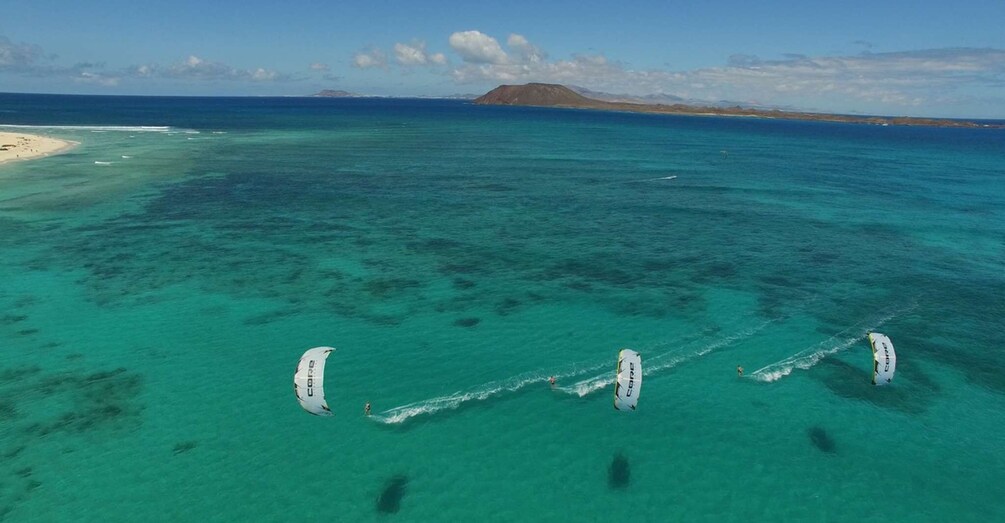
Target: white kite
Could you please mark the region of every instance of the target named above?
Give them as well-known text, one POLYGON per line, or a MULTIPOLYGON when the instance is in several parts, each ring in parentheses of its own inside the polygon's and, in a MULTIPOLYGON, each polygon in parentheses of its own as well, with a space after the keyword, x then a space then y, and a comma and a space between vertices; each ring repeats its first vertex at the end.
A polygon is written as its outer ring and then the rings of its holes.
POLYGON ((312 414, 320 416, 332 416, 333 414, 326 402, 324 388, 323 389, 325 363, 328 355, 336 349, 329 347, 316 347, 308 350, 303 354, 298 364, 294 377, 294 389, 298 400, 303 409, 312 414))
POLYGON ((869 333, 869 339, 872 346, 874 358, 874 368, 873 385, 885 385, 891 383, 895 372, 896 364, 896 354, 891 340, 883 334, 877 333, 869 333))
POLYGON ((629 349, 622 349, 619 354, 616 376, 614 405, 617 410, 636 410, 642 382, 641 356, 636 352, 629 349))

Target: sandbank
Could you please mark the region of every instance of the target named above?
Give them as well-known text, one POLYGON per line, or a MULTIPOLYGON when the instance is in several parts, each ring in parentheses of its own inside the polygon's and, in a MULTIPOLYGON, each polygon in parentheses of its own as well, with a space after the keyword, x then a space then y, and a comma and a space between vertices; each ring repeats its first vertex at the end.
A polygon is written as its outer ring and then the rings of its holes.
POLYGON ((57 139, 38 135, 0 131, 0 164, 16 161, 44 157, 64 152, 79 144, 78 142, 57 139))

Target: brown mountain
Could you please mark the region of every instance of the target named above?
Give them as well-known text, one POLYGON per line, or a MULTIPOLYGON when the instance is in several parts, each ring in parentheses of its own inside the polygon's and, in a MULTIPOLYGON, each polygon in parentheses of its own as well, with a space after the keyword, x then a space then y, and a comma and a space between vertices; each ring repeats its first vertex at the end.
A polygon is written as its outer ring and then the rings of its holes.
POLYGON ((502 85, 475 99, 473 103, 492 105, 514 105, 560 107, 603 108, 611 103, 585 97, 562 85, 537 83, 531 83, 523 85, 502 85))
POLYGON ((678 103, 670 105, 603 101, 586 97, 565 86, 554 84, 531 83, 523 85, 502 85, 475 99, 474 104, 536 106, 620 111, 665 114, 715 116, 734 116, 872 124, 877 125, 911 125, 918 126, 1003 128, 1001 125, 962 120, 906 117, 862 116, 744 108, 739 106, 727 107, 684 105, 678 103))

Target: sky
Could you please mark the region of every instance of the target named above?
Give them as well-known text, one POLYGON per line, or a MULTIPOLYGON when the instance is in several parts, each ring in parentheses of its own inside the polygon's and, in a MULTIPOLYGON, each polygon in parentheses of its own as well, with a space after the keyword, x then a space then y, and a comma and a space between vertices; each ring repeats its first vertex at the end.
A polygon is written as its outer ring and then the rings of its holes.
POLYGON ((1005 0, 700 1, 507 0, 502 2, 292 0, 288 2, 252 0, 103 1, 0 0, 0 92, 135 95, 293 96, 331 89, 378 96, 441 96, 484 93, 500 84, 559 83, 612 94, 677 96, 696 103, 728 103, 822 112, 972 118, 1005 118, 1005 0))

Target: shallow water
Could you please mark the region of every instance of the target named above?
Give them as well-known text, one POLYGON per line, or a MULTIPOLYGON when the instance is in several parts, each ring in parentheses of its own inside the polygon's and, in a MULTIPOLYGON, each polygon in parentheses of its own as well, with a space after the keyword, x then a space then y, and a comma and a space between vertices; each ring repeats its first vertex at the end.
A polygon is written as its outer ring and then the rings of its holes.
POLYGON ((451 519, 591 521, 614 518, 628 502, 643 520, 993 521, 1005 518, 1005 427, 999 414, 1005 406, 1005 136, 1000 131, 885 127, 474 106, 452 101, 283 99, 115 98, 0 95, 7 122, 82 143, 68 154, 0 168, 0 520, 226 521, 306 519, 436 521, 451 519), (289 382, 300 353, 318 344, 334 346, 325 383, 335 419, 314 418, 297 407, 289 382), (640 351, 646 373, 638 412, 619 413, 611 407, 614 359, 622 346, 640 351), (867 331, 888 333, 899 351, 898 374, 891 387, 873 387, 867 331))

